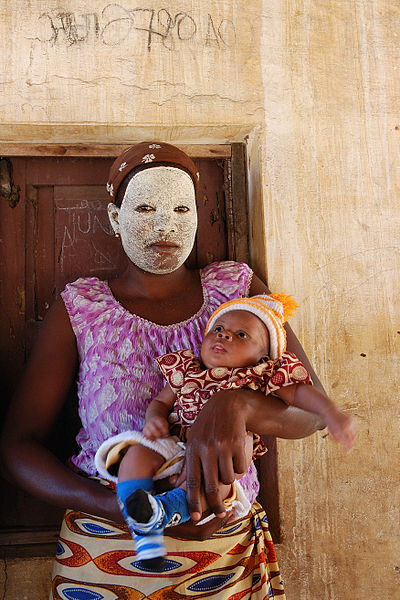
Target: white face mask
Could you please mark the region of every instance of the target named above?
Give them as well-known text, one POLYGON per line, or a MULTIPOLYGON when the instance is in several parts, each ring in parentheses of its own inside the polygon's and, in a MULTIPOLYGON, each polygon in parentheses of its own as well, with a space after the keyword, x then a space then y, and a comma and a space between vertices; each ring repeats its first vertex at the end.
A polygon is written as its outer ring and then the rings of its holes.
POLYGON ((194 184, 189 174, 179 168, 160 166, 144 170, 135 175, 129 182, 120 209, 113 204, 108 204, 108 211, 111 224, 115 232, 120 234, 123 247, 128 257, 133 263, 144 271, 156 274, 168 274, 182 266, 192 250, 197 229, 197 214, 194 184))

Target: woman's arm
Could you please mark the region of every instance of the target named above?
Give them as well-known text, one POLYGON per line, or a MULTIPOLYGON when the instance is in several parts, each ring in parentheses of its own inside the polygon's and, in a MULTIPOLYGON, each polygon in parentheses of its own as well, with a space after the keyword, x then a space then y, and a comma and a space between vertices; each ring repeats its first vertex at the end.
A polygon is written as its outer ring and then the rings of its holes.
POLYGON ((62 507, 69 507, 107 518, 123 522, 122 516, 114 493, 95 482, 80 476, 69 469, 45 448, 44 444, 62 408, 77 370, 78 357, 75 339, 63 301, 59 299, 49 311, 41 327, 40 334, 10 409, 1 440, 1 456, 5 474, 26 490, 44 500, 62 507))

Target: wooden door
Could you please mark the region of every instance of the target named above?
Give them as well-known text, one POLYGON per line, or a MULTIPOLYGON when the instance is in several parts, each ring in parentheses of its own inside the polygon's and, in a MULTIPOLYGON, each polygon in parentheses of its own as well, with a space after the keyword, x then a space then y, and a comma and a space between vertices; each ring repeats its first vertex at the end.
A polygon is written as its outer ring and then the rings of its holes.
MULTIPOLYGON (((0 283, 1 385, 5 401, 2 405, 3 416, 47 309, 66 284, 83 275, 97 276, 102 279, 112 278, 124 268, 125 257, 109 223, 106 208, 109 201, 105 188, 108 172, 114 157, 14 157, 2 162, 2 176, 10 177, 9 194, 3 195, 0 211, 0 283)), ((232 259, 247 260, 247 236, 246 207, 242 197, 245 190, 243 146, 236 146, 232 155, 200 157, 192 156, 200 171, 199 212, 199 228, 195 246, 188 260, 190 267, 201 267, 215 260, 232 259), (232 163, 238 163, 233 176, 232 163)), ((0 489, 0 539, 9 554, 44 554, 52 552, 63 511, 31 497, 3 480, 0 489)), ((75 393, 71 390, 70 398, 47 444, 63 461, 74 451, 73 435, 79 428, 75 393)))

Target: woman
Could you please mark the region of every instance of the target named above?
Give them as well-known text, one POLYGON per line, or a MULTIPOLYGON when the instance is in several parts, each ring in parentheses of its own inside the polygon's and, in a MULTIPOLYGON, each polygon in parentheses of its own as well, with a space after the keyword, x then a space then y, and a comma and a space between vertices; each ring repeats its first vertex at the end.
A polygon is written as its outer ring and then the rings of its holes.
MULTIPOLYGON (((156 356, 185 347, 198 348, 207 319, 219 304, 234 297, 252 295, 269 291, 246 265, 231 262, 211 264, 200 272, 187 270, 184 263, 192 248, 197 226, 195 199, 199 175, 189 156, 171 145, 145 142, 128 149, 113 163, 107 188, 112 200, 108 209, 111 224, 129 259, 125 273, 108 283, 85 277, 67 286, 48 314, 9 414, 2 442, 2 454, 13 479, 31 493, 60 506, 74 508, 65 515, 53 577, 52 598, 142 598, 186 598, 203 593, 214 599, 252 594, 252 599, 284 595, 266 519, 261 507, 255 503, 248 517, 229 527, 217 482, 232 483, 234 472, 244 472, 246 430, 290 438, 304 437, 325 425, 314 416, 285 406, 278 400, 250 390, 218 392, 204 408, 191 431, 186 454, 187 493, 190 513, 200 513, 200 491, 202 484, 210 510, 221 517, 203 525, 171 528, 167 540, 168 562, 165 573, 148 573, 135 560, 131 537, 125 526, 113 491, 95 479, 94 454, 101 443, 111 435, 129 429, 142 429, 146 406, 164 385, 153 360, 156 356), (60 463, 43 445, 61 409, 72 381, 77 377, 82 428, 77 438, 81 451, 72 459, 73 469, 60 463)), ((258 490, 254 466, 241 480, 252 503, 258 490)), ((288 329, 288 349, 296 353, 315 376, 296 338, 288 329)))

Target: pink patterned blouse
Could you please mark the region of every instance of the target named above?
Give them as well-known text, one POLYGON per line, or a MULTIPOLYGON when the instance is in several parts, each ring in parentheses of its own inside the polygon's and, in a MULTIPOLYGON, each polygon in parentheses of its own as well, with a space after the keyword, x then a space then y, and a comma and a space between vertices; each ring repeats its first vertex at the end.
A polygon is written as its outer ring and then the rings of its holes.
MULTIPOLYGON (((77 342, 80 364, 78 379, 79 413, 82 425, 76 439, 81 449, 72 459, 74 464, 89 475, 95 475, 94 456, 101 443, 111 436, 131 429, 141 431, 144 425, 145 412, 150 400, 164 388, 164 381, 155 361, 156 357, 188 347, 198 354, 206 324, 213 311, 222 303, 234 298, 248 296, 252 275, 251 269, 245 264, 226 261, 209 264, 200 272, 204 301, 199 311, 186 321, 165 326, 154 323, 128 312, 114 297, 107 283, 94 277, 81 278, 66 286, 61 295, 65 304, 77 342)), ((241 481, 250 501, 254 501, 259 489, 255 467, 252 465, 241 481)))

